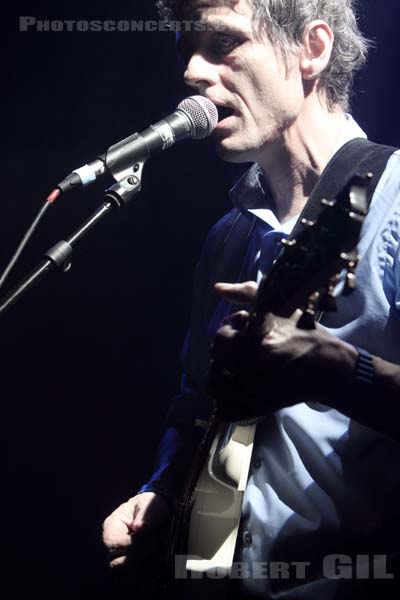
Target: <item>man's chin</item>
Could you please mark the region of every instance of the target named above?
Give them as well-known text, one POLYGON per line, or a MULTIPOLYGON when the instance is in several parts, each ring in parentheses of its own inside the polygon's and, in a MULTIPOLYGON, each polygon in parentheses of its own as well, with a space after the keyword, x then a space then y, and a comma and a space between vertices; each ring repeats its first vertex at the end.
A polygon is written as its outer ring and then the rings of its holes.
POLYGON ((219 158, 227 162, 237 163, 250 162, 254 162, 254 158, 252 158, 252 153, 249 149, 245 149, 241 147, 234 147, 228 140, 220 139, 215 138, 214 142, 216 153, 219 158))

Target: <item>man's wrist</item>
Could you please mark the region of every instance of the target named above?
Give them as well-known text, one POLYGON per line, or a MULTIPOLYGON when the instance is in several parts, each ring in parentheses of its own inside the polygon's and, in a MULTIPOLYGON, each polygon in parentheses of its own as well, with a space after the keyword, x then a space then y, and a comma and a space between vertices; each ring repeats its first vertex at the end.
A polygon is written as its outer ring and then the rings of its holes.
POLYGON ((161 495, 167 502, 172 512, 176 511, 175 510, 175 505, 176 499, 174 495, 168 490, 164 487, 158 484, 154 483, 150 483, 143 485, 137 493, 140 494, 148 492, 152 492, 161 495))
MULTIPOLYGON (((331 336, 330 341, 331 343, 326 346, 327 350, 327 354, 325 354, 325 361, 326 369, 324 369, 324 374, 330 375, 332 383, 332 391, 335 390, 338 384, 341 388, 344 384, 352 384, 354 380, 354 373, 358 358, 358 351, 355 346, 341 339, 331 336)), ((324 378, 324 384, 326 381, 324 378)))

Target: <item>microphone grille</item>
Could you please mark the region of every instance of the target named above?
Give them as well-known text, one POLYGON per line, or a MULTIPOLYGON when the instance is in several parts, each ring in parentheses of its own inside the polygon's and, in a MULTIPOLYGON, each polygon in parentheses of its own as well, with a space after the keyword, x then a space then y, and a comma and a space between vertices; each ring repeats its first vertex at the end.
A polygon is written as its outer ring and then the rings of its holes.
POLYGON ((209 99, 199 95, 191 96, 185 99, 178 105, 177 109, 185 113, 189 118, 193 126, 192 131, 192 139, 201 139, 210 135, 216 126, 218 121, 218 111, 214 103, 209 99))

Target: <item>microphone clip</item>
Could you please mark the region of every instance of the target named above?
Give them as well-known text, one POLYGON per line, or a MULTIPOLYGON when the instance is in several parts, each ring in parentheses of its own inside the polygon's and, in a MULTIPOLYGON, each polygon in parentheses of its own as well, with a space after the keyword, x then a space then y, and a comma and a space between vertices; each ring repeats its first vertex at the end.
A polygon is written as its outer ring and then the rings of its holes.
POLYGON ((125 208, 136 194, 140 192, 142 188, 142 174, 145 160, 138 162, 128 169, 124 169, 118 176, 116 172, 113 175, 117 182, 107 189, 105 195, 106 199, 110 200, 119 208, 125 208))

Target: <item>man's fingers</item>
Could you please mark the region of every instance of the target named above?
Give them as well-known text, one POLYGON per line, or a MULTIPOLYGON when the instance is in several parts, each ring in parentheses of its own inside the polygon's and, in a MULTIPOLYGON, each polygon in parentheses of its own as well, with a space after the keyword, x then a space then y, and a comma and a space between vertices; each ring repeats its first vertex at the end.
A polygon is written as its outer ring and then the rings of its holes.
POLYGON ((135 523, 138 519, 138 516, 141 511, 137 503, 134 504, 133 510, 132 517, 129 524, 129 529, 132 531, 134 531, 135 523))
POLYGON ((130 534, 133 535, 137 535, 144 531, 152 529, 154 529, 154 525, 153 525, 147 521, 146 520, 142 511, 141 511, 134 518, 130 527, 130 534))
POLYGON ((111 568, 116 567, 123 565, 126 561, 127 559, 126 555, 125 555, 114 559, 109 562, 109 565, 111 568))
POLYGON ((119 567, 136 560, 138 556, 150 556, 158 550, 166 529, 170 522, 172 512, 167 502, 163 497, 151 492, 146 492, 131 498, 120 506, 106 518, 103 524, 103 541, 108 553, 108 562, 110 567, 119 567))
POLYGON ((255 298, 257 291, 258 286, 256 282, 250 281, 248 282, 240 283, 236 284, 222 283, 216 283, 215 288, 218 294, 230 302, 236 304, 248 304, 252 302, 255 298))
POLYGON ((222 322, 221 326, 225 325, 229 325, 234 329, 238 331, 243 330, 247 323, 249 319, 249 313, 243 310, 235 313, 224 318, 222 322))

